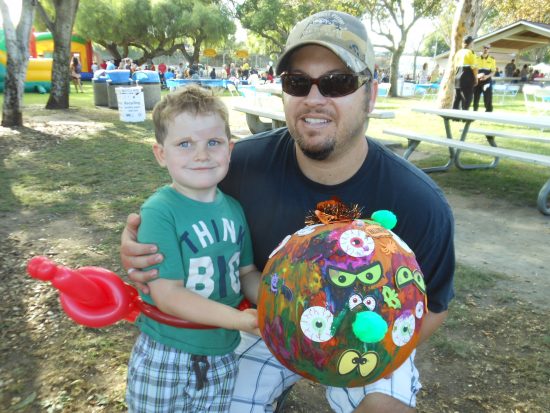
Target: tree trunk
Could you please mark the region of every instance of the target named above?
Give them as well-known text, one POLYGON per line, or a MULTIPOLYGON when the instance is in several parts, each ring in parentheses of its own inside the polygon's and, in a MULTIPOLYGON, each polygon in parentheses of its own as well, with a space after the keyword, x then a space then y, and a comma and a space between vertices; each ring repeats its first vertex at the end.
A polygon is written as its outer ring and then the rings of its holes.
POLYGON ((26 78, 29 55, 29 41, 35 9, 35 0, 23 0, 21 17, 16 29, 13 25, 7 5, 5 4, 4 0, 0 0, 0 8, 2 14, 7 54, 7 68, 4 87, 4 98, 2 114, 2 126, 7 127, 23 126, 23 119, 21 106, 24 90, 24 83, 26 78))
POLYGON ((53 0, 55 11, 55 18, 53 22, 38 2, 38 9, 41 15, 52 35, 54 43, 53 63, 52 72, 52 85, 49 98, 45 109, 68 109, 69 105, 70 77, 69 65, 71 56, 70 51, 72 32, 78 6, 80 0, 53 0))
POLYGON ((404 50, 404 46, 400 43, 399 47, 393 51, 391 59, 390 68, 390 96, 395 97, 399 96, 398 92, 399 68, 399 62, 404 50))
POLYGON ((473 35, 476 34, 472 31, 476 18, 477 2, 481 0, 460 0, 457 6, 453 22, 451 43, 451 47, 449 52, 449 56, 443 77, 440 83, 441 86, 438 93, 438 108, 451 108, 453 102, 455 90, 454 87, 455 73, 456 69, 453 63, 455 54, 462 46, 463 38, 469 33, 473 35))

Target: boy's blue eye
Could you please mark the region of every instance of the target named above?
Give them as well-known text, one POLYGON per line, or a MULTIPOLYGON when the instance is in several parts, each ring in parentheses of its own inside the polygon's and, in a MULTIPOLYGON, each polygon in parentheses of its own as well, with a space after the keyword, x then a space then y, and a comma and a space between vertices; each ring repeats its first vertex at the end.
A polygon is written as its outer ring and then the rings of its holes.
POLYGON ((221 142, 220 141, 215 139, 211 139, 210 141, 209 139, 208 146, 216 146, 221 144, 221 142))
POLYGON ((179 146, 183 148, 188 148, 190 146, 190 142, 188 141, 184 141, 180 143, 179 146))

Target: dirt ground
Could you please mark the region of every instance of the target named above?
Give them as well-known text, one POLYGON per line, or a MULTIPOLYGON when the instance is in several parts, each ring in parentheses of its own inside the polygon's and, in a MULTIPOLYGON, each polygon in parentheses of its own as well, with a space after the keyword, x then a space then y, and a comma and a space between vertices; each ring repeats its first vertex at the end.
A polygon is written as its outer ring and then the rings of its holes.
MULTIPOLYGON (((493 279, 480 289, 458 291, 445 329, 418 350, 417 361, 424 387, 419 396, 419 411, 430 413, 510 412, 517 413, 550 413, 550 330, 548 321, 550 284, 550 218, 541 215, 535 208, 520 208, 480 195, 466 197, 447 189, 447 196, 455 214, 457 261, 461 266, 493 279)), ((72 262, 78 257, 86 256, 120 272, 116 250, 107 255, 93 248, 102 233, 70 216, 41 216, 26 210, 3 212, 0 208, 0 293, 3 301, 0 307, 0 412, 101 412, 124 411, 124 389, 126 362, 137 331, 122 323, 105 329, 95 330, 75 325, 60 310, 56 295, 48 286, 30 279, 25 273, 26 261, 35 254, 46 254, 59 262, 72 262)), ((0 128, 0 152, 3 156, 15 149, 35 151, 48 142, 30 146, 27 141, 36 130, 46 127, 49 136, 68 137, 81 119, 64 119, 53 124, 46 118, 34 119, 19 133, 0 128)), ((330 412, 322 387, 304 380, 294 387, 287 400, 285 412, 330 412)))

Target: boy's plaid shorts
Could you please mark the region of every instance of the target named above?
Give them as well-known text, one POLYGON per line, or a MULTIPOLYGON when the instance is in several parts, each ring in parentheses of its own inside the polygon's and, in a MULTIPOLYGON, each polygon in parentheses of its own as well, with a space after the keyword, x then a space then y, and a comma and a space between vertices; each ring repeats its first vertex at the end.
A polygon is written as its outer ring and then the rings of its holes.
POLYGON ((185 352, 159 343, 142 333, 135 344, 130 359, 128 370, 126 399, 130 413, 191 412, 225 412, 229 409, 238 367, 234 353, 220 356, 207 356, 203 358, 185 352))

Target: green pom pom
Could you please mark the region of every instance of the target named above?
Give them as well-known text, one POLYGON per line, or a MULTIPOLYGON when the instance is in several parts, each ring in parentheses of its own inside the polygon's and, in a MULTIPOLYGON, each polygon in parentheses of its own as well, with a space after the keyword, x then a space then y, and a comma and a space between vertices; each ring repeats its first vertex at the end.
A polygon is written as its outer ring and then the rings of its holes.
POLYGON ((397 223, 397 219, 396 215, 392 212, 388 210, 378 210, 372 214, 371 218, 378 223, 383 227, 389 230, 393 229, 397 223))
POLYGON ((358 339, 366 343, 375 343, 381 341, 384 337, 388 329, 388 326, 385 320, 377 313, 370 311, 365 311, 357 314, 352 326, 353 332, 358 339))

